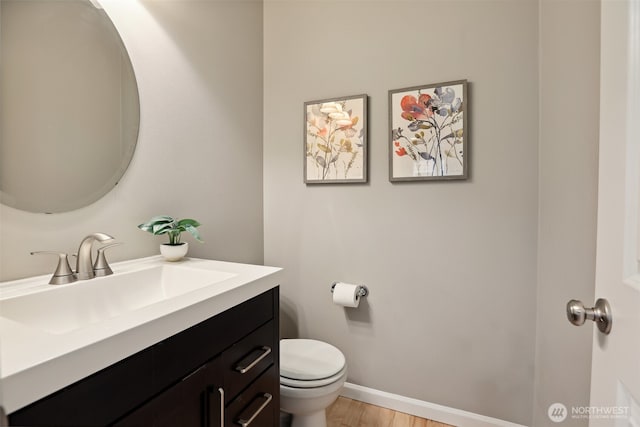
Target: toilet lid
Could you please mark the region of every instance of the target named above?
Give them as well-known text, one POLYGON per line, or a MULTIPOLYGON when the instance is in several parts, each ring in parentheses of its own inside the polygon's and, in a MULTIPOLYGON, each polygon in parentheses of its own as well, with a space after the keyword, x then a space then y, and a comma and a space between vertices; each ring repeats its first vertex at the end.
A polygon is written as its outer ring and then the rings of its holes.
POLYGON ((305 339, 284 339, 280 341, 280 376, 298 380, 317 380, 331 377, 342 371, 345 366, 345 357, 337 348, 327 343, 315 340, 305 339))

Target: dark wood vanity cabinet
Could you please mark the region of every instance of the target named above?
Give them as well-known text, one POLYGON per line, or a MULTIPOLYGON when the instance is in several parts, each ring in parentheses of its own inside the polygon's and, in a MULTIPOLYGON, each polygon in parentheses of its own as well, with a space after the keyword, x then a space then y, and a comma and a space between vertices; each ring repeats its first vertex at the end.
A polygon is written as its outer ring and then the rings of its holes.
POLYGON ((278 329, 279 291, 277 287, 150 347, 97 373, 9 415, 10 426, 74 426, 155 427, 210 427, 244 425, 255 427, 273 427, 279 425, 279 344, 278 329))
POLYGON ((217 357, 190 374, 179 382, 141 406, 115 423, 113 427, 134 427, 138 426, 163 427, 183 426, 188 427, 221 426, 221 418, 224 413, 221 398, 224 392, 221 357, 217 357))

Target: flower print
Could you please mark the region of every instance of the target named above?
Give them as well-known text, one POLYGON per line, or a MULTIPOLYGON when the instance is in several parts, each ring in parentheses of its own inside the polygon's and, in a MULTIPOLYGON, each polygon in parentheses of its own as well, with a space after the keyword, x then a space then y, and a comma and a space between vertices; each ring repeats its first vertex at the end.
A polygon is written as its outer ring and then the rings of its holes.
POLYGON ((432 101, 431 102, 432 98, 430 95, 426 94, 420 94, 418 100, 418 104, 422 106, 423 109, 426 110, 428 115, 430 116, 434 115, 430 109, 432 101))
POLYGON ((463 167, 463 152, 454 145, 462 143, 463 135, 462 123, 463 119, 463 100, 458 96, 456 87, 438 86, 426 90, 408 91, 398 96, 394 102, 400 107, 393 120, 396 127, 391 129, 392 148, 397 156, 395 162, 405 165, 413 163, 413 171, 414 175, 435 176, 447 176, 452 170, 456 171, 463 167))
POLYGON ((339 129, 343 130, 351 126, 357 122, 357 117, 353 119, 355 119, 355 123, 352 122, 351 111, 344 111, 342 104, 335 102, 322 103, 319 110, 322 113, 327 115, 329 119, 335 121, 335 122, 339 129))
POLYGON ((426 95, 420 95, 420 100, 411 95, 404 96, 401 101, 401 107, 403 111, 401 115, 404 119, 411 121, 420 120, 426 120, 434 114, 427 106, 431 98, 430 96, 425 94, 426 95))
POLYGON ((414 132, 420 130, 423 125, 423 121, 421 120, 414 120, 408 125, 408 129, 414 132))
POLYGON ((456 98, 454 102, 452 104, 452 111, 454 112, 458 112, 462 106, 462 102, 460 98, 456 98))
POLYGON ((306 155, 309 163, 315 166, 317 173, 317 179, 322 180, 326 179, 349 178, 350 175, 358 173, 358 163, 362 155, 362 143, 364 128, 358 125, 360 117, 350 108, 347 100, 341 101, 329 101, 307 106, 307 135, 314 138, 311 142, 306 155))
POLYGON ((329 117, 334 120, 338 120, 343 119, 346 117, 348 118, 348 113, 347 113, 343 111, 334 111, 330 113, 329 112, 329 117))
POLYGON ((335 117, 331 117, 336 121, 337 126, 341 129, 352 126, 352 121, 350 116, 348 112, 341 112, 338 116, 336 113, 335 117))
POLYGON ((459 112, 462 105, 462 102, 460 98, 456 98, 454 89, 447 87, 448 88, 437 87, 434 91, 434 96, 430 103, 430 109, 442 117, 446 117, 459 112))
POLYGON ((341 104, 334 102, 327 102, 329 103, 325 103, 321 104, 320 108, 320 112, 324 114, 329 114, 338 112, 342 112, 342 108, 341 104))
POLYGON ((448 87, 444 88, 444 92, 442 87, 437 87, 434 91, 435 95, 444 103, 447 104, 451 104, 454 100, 455 96, 455 92, 452 88, 448 87))
POLYGON ((357 134, 355 127, 359 121, 359 117, 357 116, 351 117, 352 110, 347 111, 343 111, 339 113, 333 113, 329 115, 335 122, 337 129, 338 130, 342 131, 347 138, 351 138, 357 134))

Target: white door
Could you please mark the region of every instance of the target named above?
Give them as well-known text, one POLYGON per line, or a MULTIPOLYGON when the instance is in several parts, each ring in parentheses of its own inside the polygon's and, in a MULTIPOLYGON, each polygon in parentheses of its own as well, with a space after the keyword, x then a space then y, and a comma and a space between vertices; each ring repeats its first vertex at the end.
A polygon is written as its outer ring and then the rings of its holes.
MULTIPOLYGON (((2 379, 1 379, 0 380, 0 427, 4 427, 8 426, 8 419, 7 419, 3 405, 4 404, 2 379)), ((1 346, 1 339, 0 341, 0 348, 1 346)))
POLYGON ((2 381, 0 378, 0 427, 4 427, 8 426, 8 419, 7 419, 3 405, 4 401, 3 400, 3 394, 2 381))
POLYGON ((596 297, 608 299, 611 307, 613 320, 610 335, 605 335, 594 328, 591 399, 590 408, 580 408, 589 412, 590 426, 629 426, 640 427, 640 309, 640 212, 639 208, 640 190, 640 0, 603 0, 601 23, 600 151, 599 168, 597 250, 596 265, 596 297))

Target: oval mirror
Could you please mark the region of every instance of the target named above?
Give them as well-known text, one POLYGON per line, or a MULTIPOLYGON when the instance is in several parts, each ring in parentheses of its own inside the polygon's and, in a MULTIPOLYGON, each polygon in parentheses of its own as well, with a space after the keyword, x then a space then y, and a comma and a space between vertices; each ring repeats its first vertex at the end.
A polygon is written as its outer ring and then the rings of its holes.
POLYGON ((138 91, 132 66, 122 41, 110 19, 95 0, 0 0, 0 85, 1 93, 0 128, 0 203, 29 212, 52 213, 71 211, 93 203, 113 188, 122 177, 134 153, 139 127, 139 106, 138 91))

